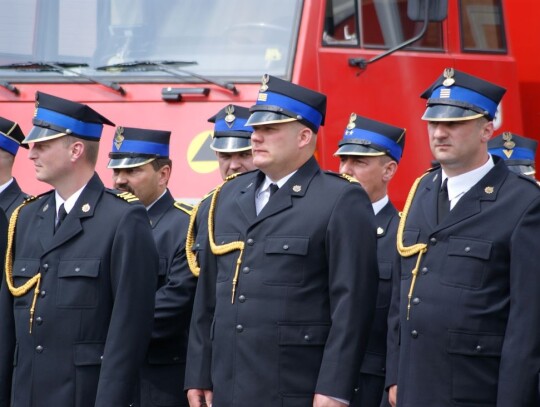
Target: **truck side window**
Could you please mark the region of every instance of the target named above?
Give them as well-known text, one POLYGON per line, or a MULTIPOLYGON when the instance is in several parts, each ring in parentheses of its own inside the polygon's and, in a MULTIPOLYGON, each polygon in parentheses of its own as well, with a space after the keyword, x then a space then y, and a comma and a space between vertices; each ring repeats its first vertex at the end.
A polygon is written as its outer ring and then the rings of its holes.
POLYGON ((359 45, 358 37, 357 22, 358 15, 356 5, 356 0, 328 0, 326 4, 325 23, 323 38, 324 45, 359 45))
MULTIPOLYGON (((361 0, 361 27, 363 47, 367 48, 384 49, 389 49, 407 40, 420 32, 423 23, 410 20, 407 15, 408 0, 361 0)), ((443 49, 442 26, 441 22, 430 22, 425 36, 413 45, 405 48, 411 50, 426 50, 439 51, 443 49)))
POLYGON ((502 9, 500 0, 462 0, 460 3, 460 24, 463 52, 478 52, 501 53, 506 53, 507 49, 504 31, 502 9))

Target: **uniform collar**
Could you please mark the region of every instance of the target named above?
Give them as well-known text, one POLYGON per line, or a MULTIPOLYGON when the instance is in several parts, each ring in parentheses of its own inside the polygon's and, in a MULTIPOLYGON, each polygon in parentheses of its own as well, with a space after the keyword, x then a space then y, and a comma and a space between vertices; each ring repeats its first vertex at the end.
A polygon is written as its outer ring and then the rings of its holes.
POLYGON ((448 179, 447 187, 448 189, 448 197, 454 206, 455 205, 454 200, 461 197, 468 191, 481 179, 493 168, 495 164, 491 155, 489 157, 485 164, 471 171, 449 178, 442 169, 442 177, 441 184, 447 177, 448 179))

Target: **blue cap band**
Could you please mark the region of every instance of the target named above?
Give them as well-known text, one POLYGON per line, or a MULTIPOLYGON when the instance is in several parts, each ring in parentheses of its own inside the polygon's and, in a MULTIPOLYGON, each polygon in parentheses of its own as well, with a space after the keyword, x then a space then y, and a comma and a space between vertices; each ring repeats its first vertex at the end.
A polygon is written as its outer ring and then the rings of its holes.
POLYGON ((144 141, 134 140, 124 140, 121 145, 120 149, 117 149, 113 140, 113 153, 124 153, 128 154, 135 153, 142 154, 155 155, 163 157, 169 157, 169 146, 163 144, 144 141))
POLYGON ((214 131, 224 132, 227 131, 238 131, 253 132, 253 128, 249 126, 245 126, 247 119, 236 117, 231 128, 224 119, 217 120, 215 123, 214 131))
POLYGON ((76 135, 78 135, 91 138, 100 139, 103 127, 103 124, 83 122, 54 111, 38 107, 35 118, 51 124, 59 126, 69 130, 76 135))
POLYGON ((447 87, 441 86, 435 89, 431 97, 432 98, 447 100, 454 100, 468 103, 487 111, 492 119, 495 115, 497 110, 497 103, 486 97, 472 90, 454 85, 455 86, 447 87), (441 89, 450 90, 450 97, 440 97, 441 89))
MULTIPOLYGON (((388 138, 377 133, 363 129, 355 128, 351 130, 346 130, 344 137, 342 141, 346 143, 348 139, 364 139, 368 140, 373 143, 386 149, 389 155, 398 160, 401 159, 403 149, 399 145, 388 138), (351 132, 352 131, 353 135, 347 134, 351 132)), ((353 144, 359 144, 358 142, 353 144)))
POLYGON ((504 159, 520 160, 522 159, 534 161, 535 159, 535 155, 533 151, 529 149, 517 147, 510 150, 502 148, 496 148, 488 150, 490 154, 498 156, 504 159), (509 158, 504 152, 504 150, 513 152, 509 158))
POLYGON ((322 121, 322 116, 319 111, 297 100, 283 95, 270 92, 265 92, 258 95, 267 95, 266 100, 264 101, 257 100, 256 105, 275 105, 291 111, 302 116, 302 119, 306 120, 312 124, 318 129, 322 121))
MULTIPOLYGON (((6 136, 2 137, 0 137, 0 148, 1 148, 15 156, 17 152, 19 147, 19 143, 6 136)), ((0 132, 1 136, 2 135, 4 134, 0 132)))

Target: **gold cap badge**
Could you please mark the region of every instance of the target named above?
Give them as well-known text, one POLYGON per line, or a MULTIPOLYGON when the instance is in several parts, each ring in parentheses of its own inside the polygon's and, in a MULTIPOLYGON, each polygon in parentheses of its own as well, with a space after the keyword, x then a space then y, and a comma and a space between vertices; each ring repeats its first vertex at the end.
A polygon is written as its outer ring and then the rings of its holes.
POLYGON ((267 85, 270 79, 268 74, 264 74, 262 78, 262 82, 260 90, 260 92, 266 92, 268 89, 268 85, 267 85))
POLYGON ((122 126, 118 126, 116 130, 114 140, 114 144, 117 150, 119 150, 124 140, 124 136, 123 135, 124 129, 122 126))
POLYGON ((234 114, 234 110, 235 110, 233 105, 228 105, 225 110, 226 114, 225 119, 224 119, 226 123, 229 128, 233 128, 232 127, 236 118, 234 114))
POLYGON ((357 118, 357 116, 355 113, 351 113, 346 129, 347 129, 346 132, 347 135, 351 135, 353 134, 352 130, 356 127, 356 123, 355 122, 357 118))
POLYGON ((443 85, 447 87, 451 86, 455 83, 454 74, 454 69, 452 68, 446 68, 444 71, 443 75, 445 78, 444 82, 443 80, 443 85))

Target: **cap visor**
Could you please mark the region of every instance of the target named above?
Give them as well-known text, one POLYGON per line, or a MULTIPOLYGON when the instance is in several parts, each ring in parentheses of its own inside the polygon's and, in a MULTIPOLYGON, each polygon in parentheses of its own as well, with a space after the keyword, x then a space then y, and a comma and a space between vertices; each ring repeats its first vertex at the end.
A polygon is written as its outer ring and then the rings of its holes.
POLYGON ((215 137, 212 142, 211 147, 214 151, 223 152, 236 152, 243 151, 251 149, 251 142, 250 138, 238 137, 215 137))
POLYGON ((422 115, 422 120, 431 121, 460 121, 471 120, 479 118, 485 116, 474 111, 455 106, 445 105, 432 105, 427 108, 423 116, 422 115))
POLYGON ((386 155, 386 153, 376 149, 364 145, 356 144, 350 143, 352 144, 345 144, 339 147, 339 148, 334 154, 335 156, 346 155, 369 156, 379 156, 386 155))
POLYGON ((110 159, 108 164, 108 168, 114 169, 131 168, 137 167, 152 162, 156 157, 125 157, 123 158, 118 158, 110 159))
POLYGON ((515 173, 530 176, 534 176, 535 174, 535 169, 533 166, 521 165, 512 165, 507 163, 507 166, 509 170, 515 173))
POLYGON ((290 117, 286 115, 268 111, 254 111, 250 116, 245 125, 246 126, 263 125, 267 124, 282 123, 297 121, 297 119, 290 117))
POLYGON ((66 133, 59 133, 58 131, 37 126, 34 126, 26 137, 20 144, 25 144, 37 142, 45 141, 61 137, 66 135, 66 133))

